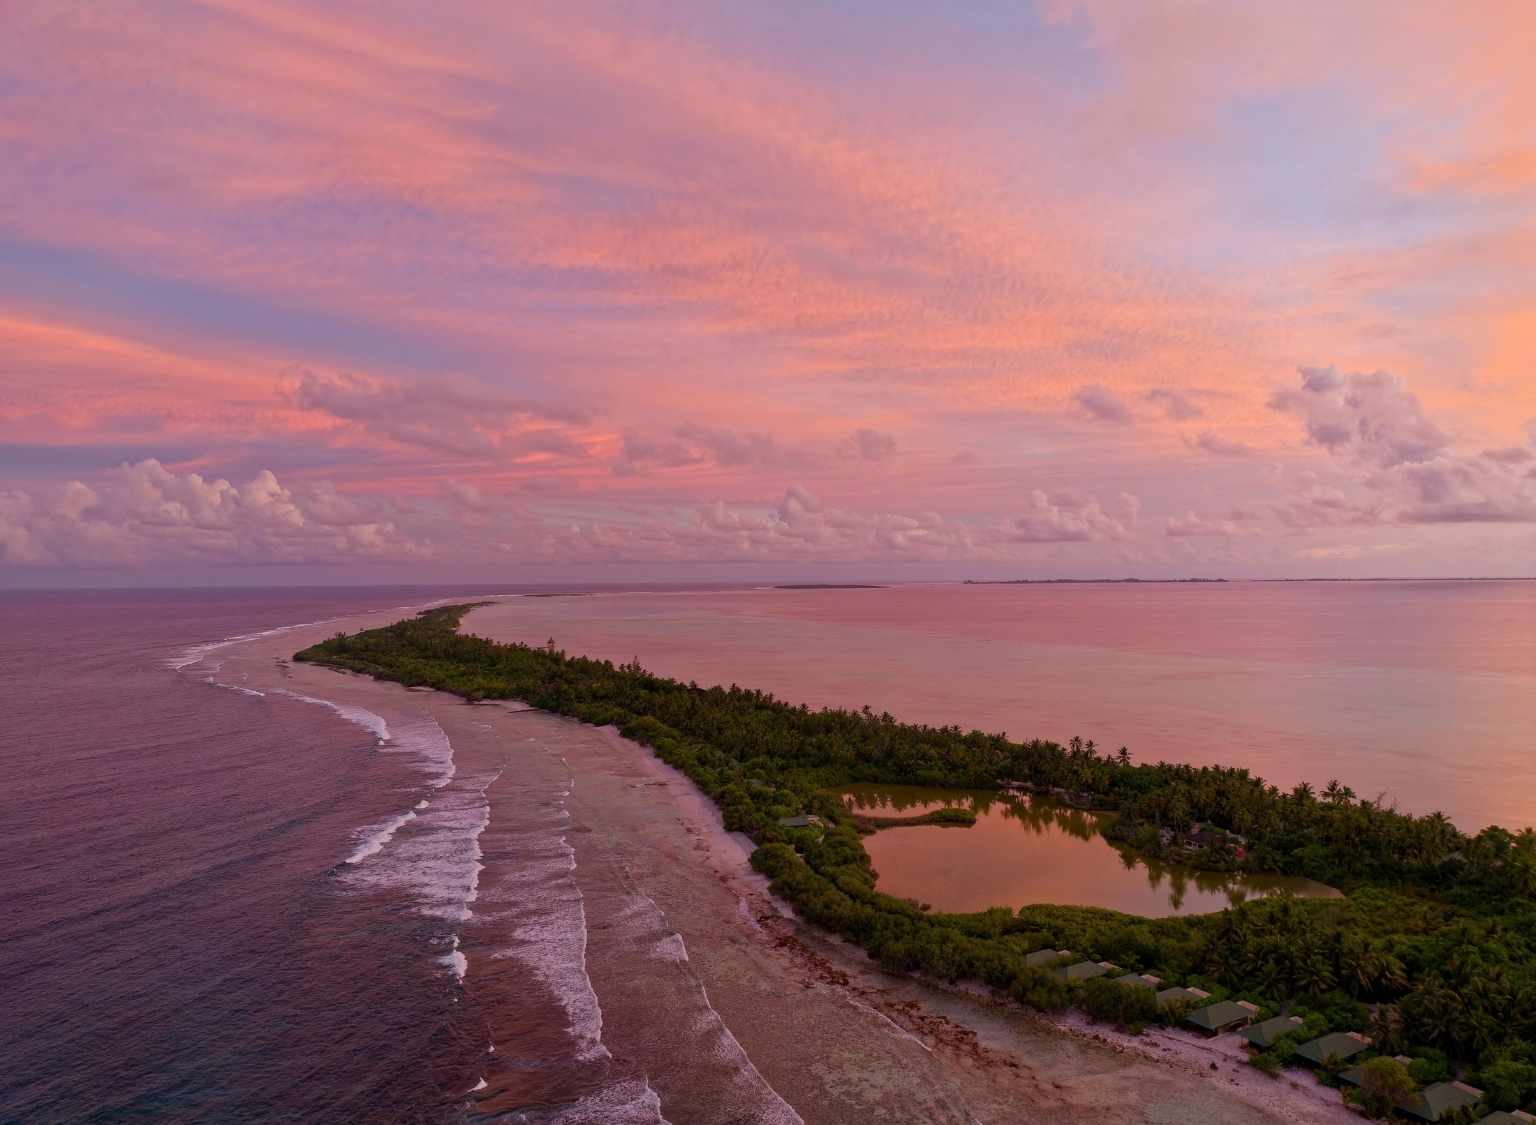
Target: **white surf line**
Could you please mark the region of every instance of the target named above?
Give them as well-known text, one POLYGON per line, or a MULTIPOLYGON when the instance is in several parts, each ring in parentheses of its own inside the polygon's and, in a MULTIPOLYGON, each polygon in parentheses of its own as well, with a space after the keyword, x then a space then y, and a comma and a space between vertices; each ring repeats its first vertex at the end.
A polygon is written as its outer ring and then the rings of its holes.
POLYGON ((874 1007, 863 1002, 852 996, 842 993, 844 999, 855 1008, 871 1013, 890 1027, 901 1038, 909 1040, 931 1054, 933 1049, 921 1039, 895 1023, 892 1019, 874 1007))
POLYGON ((265 698, 266 693, 261 691, 234 684, 227 683, 219 681, 212 676, 207 676, 204 681, 208 684, 254 697, 265 698))
POLYGON ((337 713, 343 718, 370 731, 380 744, 387 742, 391 736, 387 721, 381 716, 364 708, 306 695, 286 689, 276 689, 277 693, 285 695, 300 701, 329 708, 337 713))
MULTIPOLYGON (((479 841, 482 834, 490 822, 490 803, 487 790, 505 773, 506 766, 502 765, 480 788, 478 792, 483 803, 482 814, 478 823, 470 831, 472 869, 459 926, 453 933, 451 949, 446 959, 452 972, 461 984, 466 978, 468 966, 467 956, 461 950, 462 927, 472 919, 474 914, 472 906, 478 899, 480 875, 484 869, 483 859, 484 854, 479 841)), ((428 804, 424 800, 418 807, 428 804)))
POLYGON ((378 853, 389 841, 398 829, 411 820, 415 819, 416 815, 414 809, 374 827, 360 830, 364 835, 358 847, 344 862, 349 865, 355 865, 378 853))
MULTIPOLYGON (((690 966, 684 974, 697 988, 709 1022, 721 1038, 727 1054, 733 1056, 737 1066, 771 1099, 763 1115, 752 1116, 751 1120, 762 1125, 804 1125, 803 1119, 766 1079, 737 1039, 727 1023, 712 1003, 703 980, 690 966)), ((627 864, 620 863, 622 882, 632 905, 619 912, 616 922, 648 904, 652 927, 664 931, 663 936, 652 945, 651 954, 659 959, 675 963, 691 963, 683 936, 668 925, 665 912, 652 897, 639 890, 627 864)))
POLYGON ((167 667, 179 671, 203 660, 212 653, 230 647, 302 629, 322 626, 388 612, 418 612, 460 602, 527 596, 512 594, 486 594, 484 595, 441 598, 424 603, 395 607, 391 610, 364 610, 317 620, 284 625, 249 633, 232 635, 217 641, 199 643, 187 647, 177 656, 164 661, 167 667))
POLYGON ((552 1125, 671 1125, 662 1114, 659 1096, 649 1084, 648 1077, 621 1079, 600 1088, 565 1107, 548 1119, 552 1125))
POLYGON ((165 661, 167 667, 178 671, 200 662, 212 653, 230 647, 305 628, 317 627, 346 619, 344 616, 280 626, 250 633, 229 636, 218 641, 195 644, 184 649, 180 655, 165 661))

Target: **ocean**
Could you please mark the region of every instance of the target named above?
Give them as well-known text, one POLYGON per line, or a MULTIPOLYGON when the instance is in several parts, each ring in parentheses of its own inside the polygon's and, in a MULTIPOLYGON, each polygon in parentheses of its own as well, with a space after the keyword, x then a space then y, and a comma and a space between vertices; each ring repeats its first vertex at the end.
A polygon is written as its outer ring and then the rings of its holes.
POLYGON ((482 1044, 459 1010, 456 982, 423 948, 432 919, 407 909, 398 887, 341 886, 336 865, 384 838, 376 829, 438 784, 444 767, 428 745, 400 754, 376 754, 379 732, 324 705, 215 687, 219 652, 206 643, 426 599, 421 590, 232 591, 0 594, 0 678, 5 698, 0 747, 7 810, 0 840, 0 968, 6 1012, 0 1022, 0 1118, 7 1120, 423 1120, 462 1104, 482 1044))
MULTIPOLYGON (((414 589, 0 593, 0 750, 5 813, 0 841, 0 1120, 452 1121, 470 1119, 494 1047, 500 1105, 552 1105, 572 1089, 633 1094, 631 1120, 663 1120, 652 1088, 599 1047, 603 1017, 617 1036, 636 1018, 617 1007, 628 961, 609 918, 589 918, 568 877, 576 862, 557 738, 545 736, 547 764, 527 773, 494 724, 464 727, 485 746, 454 746, 428 711, 385 715, 314 688, 257 691, 225 668, 251 637, 281 643, 278 629, 485 592, 414 589), (486 944, 498 929, 522 935, 492 977, 466 979, 461 938, 486 944), (507 770, 499 805, 485 795, 507 770)), ((1464 828, 1536 824, 1536 583, 1245 584, 1217 586, 908 586, 867 590, 724 590, 509 599, 468 619, 470 629, 627 661, 701 683, 740 682, 818 705, 869 705, 907 719, 1130 747, 1137 758, 1242 764, 1280 783, 1334 778, 1419 812, 1441 807, 1464 828)), ((503 1117, 507 1120, 604 1120, 600 1102, 597 1109, 503 1117)), ((682 977, 678 992, 707 1019, 709 998, 682 977)), ((674 942, 662 928, 653 955, 671 965, 674 942)))

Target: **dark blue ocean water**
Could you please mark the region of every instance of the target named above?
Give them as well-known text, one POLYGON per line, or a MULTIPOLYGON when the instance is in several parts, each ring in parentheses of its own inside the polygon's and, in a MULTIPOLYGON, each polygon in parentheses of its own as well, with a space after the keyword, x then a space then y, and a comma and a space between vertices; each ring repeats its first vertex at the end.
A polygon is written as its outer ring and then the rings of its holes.
POLYGON ((400 791, 425 783, 406 761, 372 752, 374 736, 328 710, 283 697, 252 698, 173 671, 167 664, 190 645, 285 625, 453 595, 442 589, 0 593, 0 1041, 0 1119, 30 1121, 220 1120, 395 1121, 451 1119, 459 1114, 485 1040, 472 1003, 459 1003, 454 978, 422 953, 421 918, 390 893, 342 892, 330 870, 352 845, 357 828, 398 807, 400 791))

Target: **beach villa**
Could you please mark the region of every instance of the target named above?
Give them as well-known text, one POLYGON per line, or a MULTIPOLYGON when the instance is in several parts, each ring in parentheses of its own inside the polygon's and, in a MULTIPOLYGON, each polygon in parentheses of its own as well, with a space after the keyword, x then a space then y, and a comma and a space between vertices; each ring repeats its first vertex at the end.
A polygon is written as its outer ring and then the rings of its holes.
POLYGON ((1512 1112, 1502 1111, 1495 1112, 1480 1120, 1476 1125, 1536 1125, 1536 1116, 1524 1111, 1517 1110, 1512 1112))
POLYGON ((789 828, 797 828, 824 827, 824 822, 821 817, 814 815, 800 815, 781 818, 778 822, 780 827, 789 828))
POLYGON ((1032 952, 1026 955, 1024 960, 1026 967, 1041 968, 1049 967, 1072 956, 1072 950, 1052 950, 1047 948, 1032 952))
POLYGON ((1244 1001, 1223 1000, 1191 1012, 1183 1021, 1211 1035, 1232 1029, 1245 1026, 1252 1021, 1259 1011, 1257 1005, 1244 1001))
POLYGON ((1283 1036, 1295 1032, 1303 1026, 1304 1022, 1299 1016, 1277 1016, 1249 1027, 1243 1031, 1243 1036, 1249 1044, 1260 1050, 1268 1050, 1283 1036))
POLYGON ((1159 1008, 1165 1008, 1177 1004, 1193 1004, 1210 998, 1210 993, 1197 988, 1173 987, 1158 993, 1156 999, 1159 1008))
POLYGON ((1115 978, 1115 983, 1123 985, 1147 988, 1154 991, 1158 989, 1162 983, 1161 979, 1150 974, 1143 974, 1129 973, 1115 978))
POLYGON ((1371 1044, 1370 1038, 1356 1032, 1334 1032, 1303 1044, 1296 1051, 1297 1057, 1317 1065, 1323 1065, 1331 1061, 1342 1062, 1369 1048, 1371 1044))
MULTIPOLYGON (((1350 1085, 1359 1087, 1362 1083, 1364 1070, 1362 1065, 1343 1070, 1338 1076, 1341 1081, 1350 1085)), ((1414 1060, 1406 1056, 1398 1055, 1395 1060, 1406 1068, 1410 1066, 1414 1060)))
POLYGON ((1464 1083, 1454 1081, 1437 1083, 1426 1087, 1405 1102, 1399 1103, 1398 1110, 1406 1116, 1420 1121, 1437 1122, 1451 1118, 1458 1110, 1472 1107, 1482 1100, 1483 1091, 1464 1083))
POLYGON ((1067 981, 1084 981, 1102 976, 1115 971, 1118 967, 1107 961, 1094 962, 1086 960, 1054 970, 1056 975, 1067 981))

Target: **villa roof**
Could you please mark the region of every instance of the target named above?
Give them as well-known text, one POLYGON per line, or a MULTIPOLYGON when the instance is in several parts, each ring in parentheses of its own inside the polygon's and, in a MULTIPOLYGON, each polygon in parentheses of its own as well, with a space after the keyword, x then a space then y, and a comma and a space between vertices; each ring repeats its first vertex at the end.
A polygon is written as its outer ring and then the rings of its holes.
POLYGON ((1481 1119, 1476 1125, 1529 1125, 1536 1122, 1536 1116, 1524 1111, 1517 1110, 1512 1112, 1504 1111, 1498 1111, 1481 1119))
POLYGON ((780 818, 778 823, 781 827, 792 828, 819 827, 825 822, 817 815, 800 815, 780 818))
POLYGON ((1156 976, 1149 974, 1128 973, 1114 979, 1116 984, 1135 986, 1155 990, 1161 985, 1162 981, 1156 976))
MULTIPOLYGON (((1358 1086, 1362 1083, 1364 1068, 1364 1064, 1341 1071, 1338 1076, 1340 1080, 1354 1086, 1358 1086)), ((1395 1056, 1395 1060, 1405 1067, 1411 1066, 1413 1060, 1406 1056, 1395 1056)))
POLYGON ((1399 1104, 1397 1108, 1406 1115, 1429 1122, 1437 1122, 1458 1109, 1474 1105, 1482 1099, 1484 1091, 1460 1082, 1441 1082, 1426 1087, 1405 1102, 1399 1104))
POLYGON ((1056 950, 1047 948, 1028 953, 1024 960, 1027 967, 1043 967, 1072 956, 1072 951, 1064 949, 1056 950))
POLYGON ((1369 1038, 1357 1032, 1334 1032, 1318 1038, 1300 1046, 1296 1052, 1298 1056, 1315 1064, 1321 1065, 1331 1058, 1342 1061, 1368 1048, 1371 1042, 1369 1038))
POLYGON ((1205 1030, 1214 1032, 1251 1021, 1258 1011, 1257 1006, 1245 1001, 1223 1000, 1191 1012, 1184 1021, 1205 1030))
POLYGON ((1158 993, 1156 999, 1159 1006, 1164 1007, 1172 1004, 1185 1002, 1192 1003, 1208 999, 1210 994, 1198 988, 1172 987, 1158 993))
POLYGON ((1303 1026, 1304 1022, 1302 1018, 1297 1016, 1277 1016, 1246 1028, 1242 1034, 1247 1041, 1262 1050, 1269 1048, 1283 1036, 1294 1032, 1303 1026))
POLYGON ((1118 967, 1107 961, 1094 962, 1085 960, 1072 965, 1056 969, 1056 974, 1069 981, 1086 980, 1102 976, 1114 970, 1118 967))

